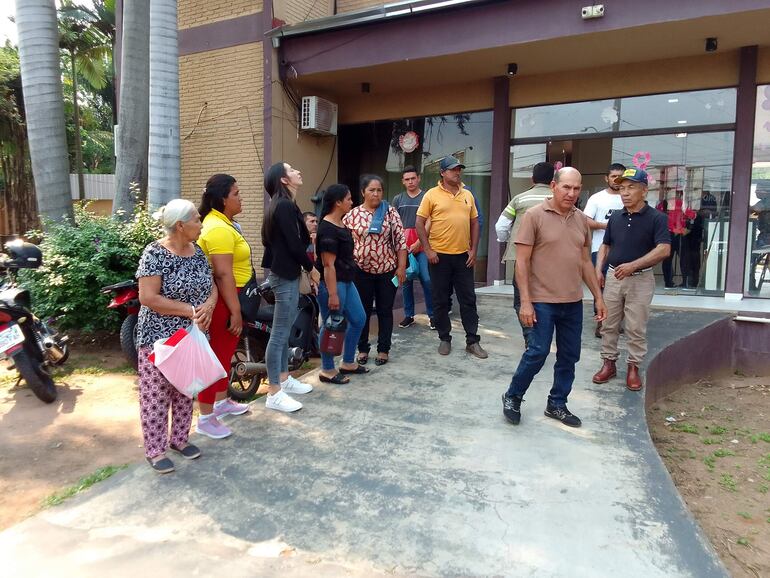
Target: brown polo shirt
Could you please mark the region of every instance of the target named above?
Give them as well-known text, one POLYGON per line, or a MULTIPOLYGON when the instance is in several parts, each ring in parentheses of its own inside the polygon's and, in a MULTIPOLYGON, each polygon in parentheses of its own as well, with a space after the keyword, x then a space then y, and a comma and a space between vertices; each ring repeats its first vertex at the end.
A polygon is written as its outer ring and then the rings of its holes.
POLYGON ((533 247, 530 263, 529 291, 532 303, 568 303, 581 301, 583 297, 582 279, 583 253, 585 247, 590 251, 592 237, 586 216, 574 207, 567 216, 560 215, 552 206, 553 199, 547 199, 542 203, 527 210, 514 240, 517 245, 529 245, 533 247))

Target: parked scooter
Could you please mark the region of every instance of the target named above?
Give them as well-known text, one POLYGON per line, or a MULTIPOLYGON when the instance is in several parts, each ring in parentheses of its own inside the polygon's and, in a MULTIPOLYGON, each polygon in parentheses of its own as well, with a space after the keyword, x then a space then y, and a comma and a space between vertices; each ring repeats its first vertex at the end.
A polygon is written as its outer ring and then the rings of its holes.
MULTIPOLYGON (((265 300, 264 296, 270 289, 269 282, 265 281, 260 285, 258 293, 254 298, 260 300, 257 318, 254 322, 244 322, 244 331, 233 358, 228 391, 232 399, 245 400, 254 395, 266 373, 265 352, 270 337, 274 307, 265 300)), ((310 351, 314 350, 317 346, 314 342, 316 335, 313 329, 318 317, 318 311, 312 299, 304 295, 299 296, 297 317, 292 327, 289 339, 289 371, 297 370, 307 358, 310 351)))
POLYGON ((120 344, 125 357, 134 368, 138 369, 138 356, 136 344, 136 329, 140 307, 138 282, 132 279, 101 288, 101 292, 105 294, 114 294, 107 308, 123 310, 126 315, 121 325, 120 334, 120 344))
POLYGON ((0 288, 0 357, 8 360, 11 368, 15 368, 19 374, 19 381, 23 379, 38 398, 47 403, 55 401, 57 394, 55 384, 49 372, 50 367, 63 364, 69 356, 68 337, 57 333, 49 324, 37 318, 31 311, 31 298, 28 291, 18 286, 16 276, 19 269, 40 267, 42 263, 42 254, 37 246, 19 240, 5 244, 6 255, 0 255, 0 274, 4 274, 5 278, 0 288))

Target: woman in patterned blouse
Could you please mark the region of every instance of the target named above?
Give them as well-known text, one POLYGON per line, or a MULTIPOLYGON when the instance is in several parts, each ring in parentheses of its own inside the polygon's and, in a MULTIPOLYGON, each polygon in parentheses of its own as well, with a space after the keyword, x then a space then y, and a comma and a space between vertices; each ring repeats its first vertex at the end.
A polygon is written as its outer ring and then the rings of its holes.
POLYGON ((377 366, 388 362, 393 326, 393 307, 397 286, 393 281, 394 275, 400 284, 404 283, 406 276, 407 250, 402 222, 396 209, 383 200, 383 180, 375 175, 364 175, 360 180, 363 203, 348 213, 343 220, 346 227, 351 230, 354 242, 354 258, 359 269, 355 283, 366 313, 366 320, 358 344, 358 364, 367 364, 370 349, 369 336, 369 320, 372 310, 376 309, 378 320, 377 366))
POLYGON ((194 459, 200 456, 200 449, 187 442, 192 419, 193 401, 174 388, 148 358, 155 341, 169 337, 179 329, 188 327, 193 320, 203 332, 208 330, 217 298, 217 291, 206 256, 196 243, 202 228, 200 216, 194 205, 187 200, 175 199, 157 213, 167 233, 163 238, 148 245, 143 252, 136 275, 138 279, 141 307, 138 318, 137 333, 140 412, 146 458, 152 467, 161 474, 174 471, 174 463, 164 454, 169 447, 187 459, 194 459), (168 417, 171 408, 171 442, 168 446, 168 417))

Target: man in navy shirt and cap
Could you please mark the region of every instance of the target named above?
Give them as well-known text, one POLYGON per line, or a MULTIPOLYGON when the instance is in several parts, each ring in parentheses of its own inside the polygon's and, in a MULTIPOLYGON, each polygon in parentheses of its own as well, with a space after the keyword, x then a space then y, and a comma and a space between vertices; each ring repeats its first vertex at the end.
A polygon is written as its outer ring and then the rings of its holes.
POLYGON ((596 273, 600 283, 604 288, 604 299, 607 309, 607 317, 603 324, 601 356, 603 360, 603 366, 593 377, 593 383, 605 383, 616 376, 616 362, 619 356, 617 345, 620 325, 625 319, 625 330, 628 348, 628 363, 626 385, 629 390, 638 391, 643 387, 638 368, 647 351, 646 329, 655 286, 653 267, 667 257, 671 250, 671 239, 668 228, 668 219, 665 214, 647 204, 648 176, 644 170, 631 168, 615 179, 615 183, 620 185, 620 194, 624 209, 612 213, 609 219, 603 241, 599 249, 596 264, 596 273), (608 264, 606 279, 602 271, 604 263, 608 264))

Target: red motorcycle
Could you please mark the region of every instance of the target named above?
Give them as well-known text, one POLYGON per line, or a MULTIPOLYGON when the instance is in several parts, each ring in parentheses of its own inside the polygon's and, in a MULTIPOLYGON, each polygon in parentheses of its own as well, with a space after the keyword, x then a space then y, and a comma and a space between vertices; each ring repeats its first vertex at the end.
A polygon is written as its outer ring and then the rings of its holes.
POLYGON ((113 309, 124 310, 126 316, 122 323, 120 331, 120 340, 121 348, 126 358, 134 368, 138 368, 138 356, 136 344, 136 330, 138 318, 138 313, 140 308, 138 282, 134 279, 101 288, 101 293, 114 295, 107 307, 113 309))

